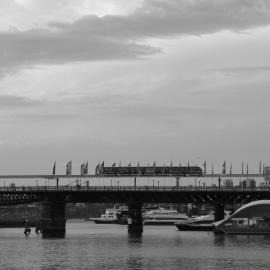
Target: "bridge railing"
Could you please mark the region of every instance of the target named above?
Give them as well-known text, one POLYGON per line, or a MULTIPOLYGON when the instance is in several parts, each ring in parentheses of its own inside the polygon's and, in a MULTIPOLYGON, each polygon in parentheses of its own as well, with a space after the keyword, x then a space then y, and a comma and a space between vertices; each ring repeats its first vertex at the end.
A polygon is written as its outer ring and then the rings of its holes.
POLYGON ((162 191, 166 192, 170 191, 174 192, 175 191, 196 191, 200 192, 209 191, 226 191, 230 192, 235 191, 270 191, 270 187, 253 187, 255 188, 247 187, 228 187, 220 186, 222 187, 214 186, 178 186, 180 187, 172 186, 82 186, 66 185, 64 186, 27 186, 5 187, 0 187, 0 192, 48 192, 53 191, 57 192, 68 191, 83 191, 87 192, 92 191, 110 191, 114 192, 125 191, 146 191, 153 192, 162 191))

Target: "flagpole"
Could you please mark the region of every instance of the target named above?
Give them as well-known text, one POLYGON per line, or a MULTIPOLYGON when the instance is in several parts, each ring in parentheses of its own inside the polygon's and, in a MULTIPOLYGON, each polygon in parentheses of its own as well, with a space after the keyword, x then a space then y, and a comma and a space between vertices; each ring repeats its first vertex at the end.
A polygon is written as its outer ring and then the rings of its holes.
POLYGON ((211 168, 212 180, 212 186, 213 184, 213 176, 214 172, 213 165, 213 161, 212 164, 211 168))

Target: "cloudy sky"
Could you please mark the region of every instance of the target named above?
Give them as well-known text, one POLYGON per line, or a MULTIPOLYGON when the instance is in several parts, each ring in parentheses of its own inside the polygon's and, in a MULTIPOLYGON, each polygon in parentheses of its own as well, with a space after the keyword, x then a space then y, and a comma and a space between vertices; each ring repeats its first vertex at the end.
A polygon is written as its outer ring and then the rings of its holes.
POLYGON ((206 160, 210 165, 213 161, 218 172, 224 160, 233 163, 235 172, 240 170, 242 161, 249 162, 251 170, 257 173, 259 160, 270 163, 270 63, 270 1, 263 0, 111 0, 0 0, 0 173, 49 173, 56 159, 58 173, 64 173, 66 161, 73 160, 74 172, 79 172, 79 163, 88 160, 91 168, 104 159, 106 164, 122 161, 122 165, 130 162, 153 163, 173 162, 177 164, 191 162, 201 164, 206 160))

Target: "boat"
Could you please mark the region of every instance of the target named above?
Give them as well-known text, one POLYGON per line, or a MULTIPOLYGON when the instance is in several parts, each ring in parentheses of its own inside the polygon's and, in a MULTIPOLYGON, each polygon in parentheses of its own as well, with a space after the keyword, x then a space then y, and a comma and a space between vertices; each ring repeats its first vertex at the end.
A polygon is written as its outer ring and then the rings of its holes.
POLYGON ((214 233, 219 234, 270 234, 270 200, 259 200, 247 204, 241 207, 230 216, 220 221, 214 223, 214 233))
POLYGON ((87 220, 95 222, 97 224, 127 224, 127 219, 126 221, 125 215, 127 212, 127 208, 117 205, 116 205, 112 208, 106 209, 105 214, 102 214, 101 217, 96 217, 98 218, 92 217, 87 220))
POLYGON ((92 221, 93 221, 97 224, 110 224, 117 223, 118 220, 118 216, 119 212, 113 208, 114 209, 106 209, 105 214, 101 214, 101 217, 94 218, 90 218, 87 220, 92 221))
POLYGON ((181 231, 209 231, 213 230, 214 226, 213 224, 214 222, 214 214, 211 213, 211 214, 190 218, 184 221, 179 221, 175 223, 176 227, 181 231))
POLYGON ((188 217, 186 214, 178 212, 177 210, 167 209, 161 208, 157 208, 159 209, 152 210, 145 212, 144 217, 144 225, 174 225, 176 221, 183 220, 181 221, 188 219, 188 217))

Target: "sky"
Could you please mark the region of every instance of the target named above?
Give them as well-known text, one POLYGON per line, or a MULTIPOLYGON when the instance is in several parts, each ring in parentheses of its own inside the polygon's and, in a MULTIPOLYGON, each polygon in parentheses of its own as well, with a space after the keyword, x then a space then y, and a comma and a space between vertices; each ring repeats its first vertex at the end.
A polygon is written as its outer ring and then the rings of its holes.
POLYGON ((67 162, 72 159, 74 173, 79 173, 80 163, 88 161, 91 173, 99 162, 104 160, 106 166, 116 162, 125 165, 129 163, 152 164, 188 163, 202 165, 206 159, 208 172, 213 162, 216 173, 221 171, 224 160, 233 164, 233 173, 241 172, 241 163, 249 164, 249 172, 258 172, 259 161, 270 165, 270 106, 270 50, 270 2, 266 0, 138 0, 131 1, 118 0, 0 0, 0 174, 39 173, 50 173, 56 160, 56 173, 64 173, 67 162))

